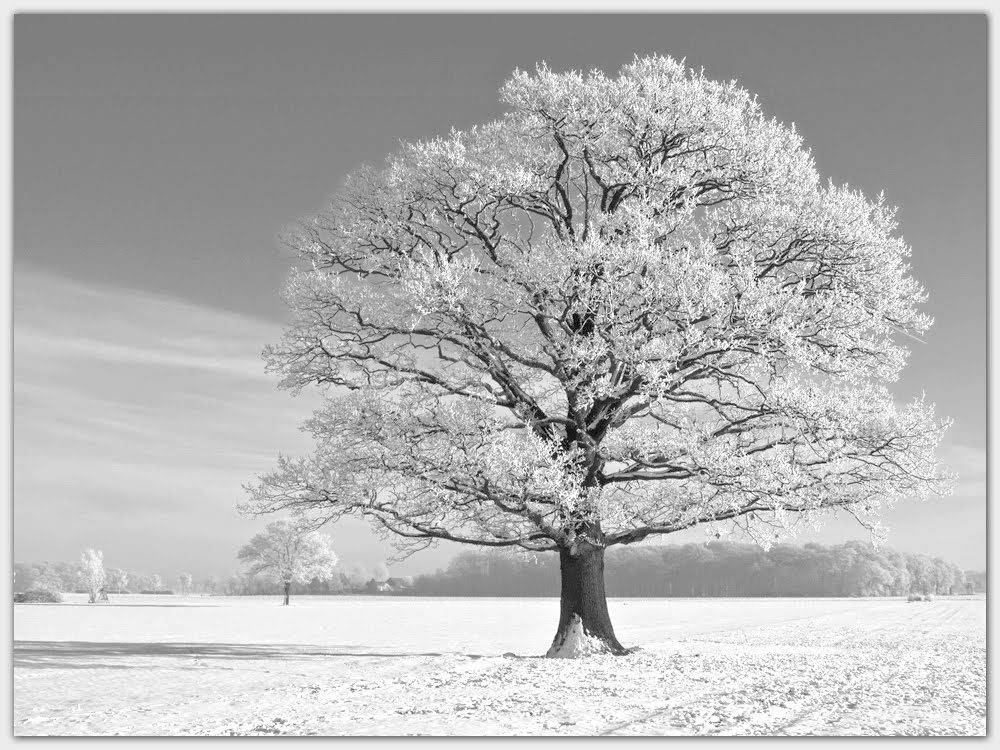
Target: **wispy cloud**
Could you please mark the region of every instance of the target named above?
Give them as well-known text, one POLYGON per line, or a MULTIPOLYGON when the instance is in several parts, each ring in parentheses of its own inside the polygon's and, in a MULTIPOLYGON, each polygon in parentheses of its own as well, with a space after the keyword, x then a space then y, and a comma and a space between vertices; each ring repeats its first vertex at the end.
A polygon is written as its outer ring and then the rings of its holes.
POLYGON ((253 524, 238 518, 233 507, 242 495, 241 484, 270 469, 278 452, 299 453, 309 451, 309 439, 297 429, 316 403, 316 396, 304 395, 295 399, 277 389, 275 377, 265 374, 260 350, 280 335, 280 324, 133 290, 91 286, 35 272, 18 272, 15 279, 13 376, 15 553, 19 559, 72 559, 84 545, 103 543, 108 563, 171 570, 178 564, 210 569, 236 564, 233 555, 253 524))

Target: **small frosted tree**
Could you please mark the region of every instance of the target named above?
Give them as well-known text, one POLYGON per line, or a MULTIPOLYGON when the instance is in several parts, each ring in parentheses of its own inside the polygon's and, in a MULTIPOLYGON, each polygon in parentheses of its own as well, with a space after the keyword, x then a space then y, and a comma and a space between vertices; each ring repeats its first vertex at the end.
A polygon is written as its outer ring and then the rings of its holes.
POLYGON ((193 576, 189 573, 183 573, 178 578, 179 587, 181 595, 188 595, 191 591, 193 576))
POLYGON ((99 593, 106 583, 106 575, 103 565, 103 552, 99 550, 87 549, 81 554, 79 572, 79 580, 89 594, 88 602, 93 603, 97 601, 99 593))
POLYGON ((894 209, 855 190, 823 182, 796 131, 764 116, 755 98, 732 82, 717 83, 669 58, 635 59, 614 79, 600 73, 517 72, 501 89, 510 112, 498 122, 403 147, 383 168, 358 170, 329 209, 300 224, 286 239, 305 262, 291 277, 285 297, 296 316, 282 341, 265 352, 285 388, 322 387, 327 400, 306 425, 318 447, 308 459, 279 458, 277 469, 248 488, 247 513, 297 510, 324 522, 350 513, 367 519, 411 550, 438 540, 557 553, 561 569, 560 617, 549 655, 626 652, 611 627, 604 590, 604 550, 700 525, 734 527, 766 546, 830 511, 848 512, 877 534, 880 510, 894 501, 946 490, 934 454, 944 428, 921 397, 901 404, 889 389, 906 363, 906 339, 923 335, 932 320, 918 310, 926 295, 908 271, 909 246, 895 234, 894 209))
POLYGON ((116 591, 120 595, 122 591, 128 584, 128 575, 126 571, 118 568, 109 568, 106 573, 107 583, 108 588, 116 591))
POLYGON ((284 590, 284 606, 289 604, 291 583, 307 583, 314 579, 327 580, 334 575, 337 559, 328 537, 308 527, 290 520, 284 519, 267 525, 265 531, 257 534, 238 551, 238 559, 248 565, 247 572, 250 576, 261 574, 271 575, 283 583, 284 590))

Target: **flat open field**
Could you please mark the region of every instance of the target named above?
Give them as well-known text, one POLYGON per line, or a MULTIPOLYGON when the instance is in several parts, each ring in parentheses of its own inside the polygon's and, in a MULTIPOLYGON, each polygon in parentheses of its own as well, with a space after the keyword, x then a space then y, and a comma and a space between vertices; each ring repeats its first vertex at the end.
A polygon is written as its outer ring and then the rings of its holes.
POLYGON ((110 604, 87 605, 83 596, 67 596, 62 604, 14 606, 14 731, 16 735, 198 735, 301 734, 454 735, 984 735, 986 730, 986 599, 959 597, 916 603, 885 599, 617 599, 609 603, 619 640, 642 649, 627 656, 571 661, 541 659, 554 633, 559 604, 553 599, 468 599, 380 597, 294 597, 290 607, 281 607, 279 598, 112 596, 110 604))

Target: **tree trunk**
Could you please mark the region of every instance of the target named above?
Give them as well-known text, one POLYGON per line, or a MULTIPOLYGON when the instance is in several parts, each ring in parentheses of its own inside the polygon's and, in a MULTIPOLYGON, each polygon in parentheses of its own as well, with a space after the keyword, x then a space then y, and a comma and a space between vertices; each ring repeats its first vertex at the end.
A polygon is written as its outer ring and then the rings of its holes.
POLYGON ((560 549, 561 586, 560 607, 560 617, 556 635, 546 657, 573 658, 601 653, 618 655, 629 653, 616 638, 607 608, 604 580, 604 548, 582 543, 574 554, 568 549, 560 549))
POLYGON ((283 605, 287 606, 289 604, 290 582, 285 581, 284 584, 284 600, 283 605))

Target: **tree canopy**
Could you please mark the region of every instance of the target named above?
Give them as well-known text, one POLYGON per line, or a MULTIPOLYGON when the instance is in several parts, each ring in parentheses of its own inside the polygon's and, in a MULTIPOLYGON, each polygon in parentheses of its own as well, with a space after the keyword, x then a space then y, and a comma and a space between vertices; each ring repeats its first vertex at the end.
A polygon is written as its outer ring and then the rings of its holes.
POLYGON ((328 537, 286 519, 269 523, 265 530, 255 535, 238 552, 238 559, 246 564, 248 575, 266 574, 288 585, 293 582, 307 583, 314 578, 331 578, 337 559, 328 537))
POLYGON ((933 454, 945 427, 922 398, 899 404, 889 389, 906 361, 906 342, 926 332, 932 320, 917 309, 926 296, 906 265, 911 248, 895 233, 894 208, 850 188, 822 182, 796 130, 765 116, 755 98, 732 82, 715 82, 669 58, 636 59, 613 78, 601 73, 516 72, 500 92, 510 111, 496 122, 405 146, 380 169, 361 168, 327 209, 296 227, 286 239, 306 262, 289 280, 285 298, 296 316, 280 343, 266 349, 269 366, 290 390, 321 385, 326 401, 306 424, 318 447, 309 458, 280 457, 277 469, 250 487, 244 511, 259 513, 290 508, 325 521, 348 513, 367 517, 404 546, 443 539, 480 545, 573 550, 581 539, 603 548, 706 523, 732 522, 765 544, 821 511, 842 508, 876 531, 881 507, 898 499, 947 489, 933 454))

